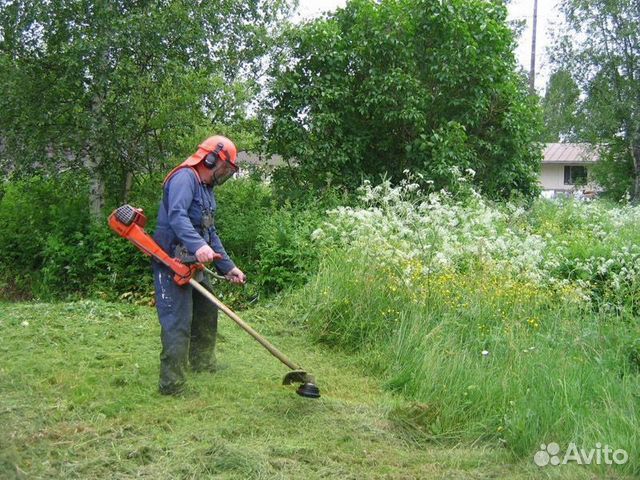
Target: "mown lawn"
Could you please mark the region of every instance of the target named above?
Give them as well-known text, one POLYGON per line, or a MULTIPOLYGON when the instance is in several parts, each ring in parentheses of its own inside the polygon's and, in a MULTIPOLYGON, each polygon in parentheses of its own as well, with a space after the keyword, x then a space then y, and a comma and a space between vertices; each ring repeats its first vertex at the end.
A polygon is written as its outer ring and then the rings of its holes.
POLYGON ((161 397, 156 391, 159 345, 157 320, 153 308, 96 301, 48 304, 38 303, 0 304, 0 479, 139 478, 169 479, 234 478, 306 478, 367 479, 458 478, 462 479, 617 478, 614 471, 596 471, 577 466, 539 468, 533 464, 533 453, 528 461, 514 460, 506 449, 483 446, 434 443, 412 421, 412 414, 427 406, 412 403, 382 390, 378 380, 362 371, 350 357, 312 344, 301 330, 292 329, 273 319, 265 319, 267 310, 245 312, 244 317, 298 363, 302 363, 316 375, 323 397, 317 401, 297 397, 292 388, 279 385, 285 368, 229 320, 221 316, 219 361, 229 367, 216 374, 191 374, 189 392, 181 398, 161 397))

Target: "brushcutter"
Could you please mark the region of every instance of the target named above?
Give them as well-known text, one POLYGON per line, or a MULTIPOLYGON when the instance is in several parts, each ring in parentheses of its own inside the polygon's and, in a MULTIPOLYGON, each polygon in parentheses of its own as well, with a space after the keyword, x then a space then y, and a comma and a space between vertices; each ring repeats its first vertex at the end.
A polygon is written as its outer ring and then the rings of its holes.
MULTIPOLYGON (((174 281, 179 285, 183 286, 189 284, 221 310, 274 356, 291 370, 283 377, 283 384, 288 385, 296 383, 301 384, 296 391, 300 396, 317 399, 320 395, 313 376, 294 363, 244 321, 234 312, 192 277, 197 271, 208 269, 194 259, 174 258, 168 254, 143 230, 147 220, 142 209, 135 208, 129 205, 123 205, 112 212, 108 219, 109 227, 120 236, 132 242, 142 253, 155 259, 169 268, 174 272, 174 281)), ((217 254, 215 260, 222 259, 221 255, 217 254)))

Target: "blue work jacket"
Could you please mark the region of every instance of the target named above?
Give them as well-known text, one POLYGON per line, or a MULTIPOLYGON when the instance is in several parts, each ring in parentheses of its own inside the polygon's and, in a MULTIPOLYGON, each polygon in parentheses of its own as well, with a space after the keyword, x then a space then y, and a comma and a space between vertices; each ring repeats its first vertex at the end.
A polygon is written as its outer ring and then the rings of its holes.
POLYGON ((216 202, 212 187, 201 182, 199 177, 194 169, 187 167, 178 170, 166 181, 163 191, 163 196, 158 214, 157 228, 154 235, 155 240, 166 253, 173 257, 177 246, 181 245, 185 247, 189 254, 194 255, 199 248, 207 244, 217 253, 223 255, 223 259, 215 262, 215 266, 222 274, 226 274, 235 267, 225 250, 217 233, 213 220, 216 209, 216 202), (203 218, 206 218, 208 212, 211 218, 210 227, 203 226, 203 218))

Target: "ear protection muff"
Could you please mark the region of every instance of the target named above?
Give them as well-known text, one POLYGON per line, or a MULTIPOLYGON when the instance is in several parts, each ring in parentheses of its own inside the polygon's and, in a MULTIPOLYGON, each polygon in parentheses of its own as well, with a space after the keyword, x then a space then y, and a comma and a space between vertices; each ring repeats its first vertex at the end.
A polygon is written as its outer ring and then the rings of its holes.
POLYGON ((221 142, 217 144, 215 149, 204 157, 204 164, 207 168, 212 169, 214 168, 217 162, 220 158, 220 152, 223 151, 224 147, 223 143, 221 142))

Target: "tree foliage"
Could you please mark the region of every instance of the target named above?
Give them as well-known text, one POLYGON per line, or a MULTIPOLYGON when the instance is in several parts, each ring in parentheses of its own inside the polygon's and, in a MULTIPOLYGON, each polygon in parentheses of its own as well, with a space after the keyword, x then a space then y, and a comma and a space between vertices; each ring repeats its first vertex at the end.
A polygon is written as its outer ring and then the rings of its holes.
POLYGON ((213 2, 115 0, 106 2, 55 0, 48 2, 29 0, 13 0, 0 2, 0 129, 2 133, 4 166, 15 171, 44 169, 49 172, 71 167, 86 169, 97 182, 95 188, 111 187, 112 193, 118 193, 131 173, 154 170, 170 157, 190 153, 201 138, 202 128, 209 124, 206 135, 212 133, 211 123, 229 128, 244 121, 246 105, 252 98, 259 61, 267 51, 272 31, 288 8, 287 0, 272 2, 266 0, 213 2))
POLYGON ((563 139, 571 139, 575 132, 577 125, 577 120, 576 116, 580 91, 570 72, 561 69, 556 71, 551 75, 546 88, 544 97, 541 102, 543 111, 544 125, 542 139, 545 142, 557 142, 563 139))
POLYGON ((594 171, 598 181, 608 190, 616 195, 631 194, 636 201, 640 199, 640 5, 637 0, 563 0, 560 5, 566 23, 565 34, 557 39, 554 49, 554 63, 570 72, 578 84, 584 97, 579 103, 577 136, 579 140, 608 145, 602 154, 603 160, 594 171))
POLYGON ((507 12, 503 3, 474 0, 439 2, 423 0, 353 0, 333 14, 290 29, 286 35, 285 61, 277 63, 267 110, 269 122, 269 151, 295 160, 301 168, 288 170, 285 177, 287 182, 297 178, 300 182, 317 187, 329 183, 357 185, 365 178, 386 174, 396 181, 407 168, 433 181, 436 187, 450 186, 465 168, 476 171, 475 182, 488 194, 495 197, 507 197, 514 193, 535 194, 541 151, 532 143, 538 134, 539 120, 533 99, 529 98, 524 80, 516 71, 513 34, 506 22, 507 12))

